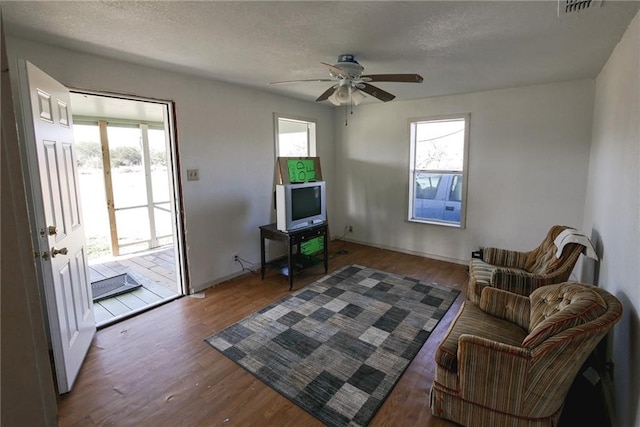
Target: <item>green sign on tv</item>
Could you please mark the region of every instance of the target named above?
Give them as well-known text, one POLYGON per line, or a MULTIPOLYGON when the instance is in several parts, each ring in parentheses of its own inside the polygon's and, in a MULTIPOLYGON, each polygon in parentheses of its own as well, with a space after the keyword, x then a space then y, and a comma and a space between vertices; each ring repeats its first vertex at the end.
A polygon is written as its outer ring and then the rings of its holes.
POLYGON ((287 161, 287 167, 289 172, 289 176, 290 182, 294 183, 316 181, 317 179, 315 164, 313 159, 291 159, 287 161))

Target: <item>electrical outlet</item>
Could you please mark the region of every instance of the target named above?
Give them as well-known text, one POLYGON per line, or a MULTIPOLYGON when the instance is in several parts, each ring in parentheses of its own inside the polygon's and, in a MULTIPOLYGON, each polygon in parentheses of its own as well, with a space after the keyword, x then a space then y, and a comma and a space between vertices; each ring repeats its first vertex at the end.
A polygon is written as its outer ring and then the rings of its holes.
POLYGON ((187 180, 190 181, 195 181, 199 180, 199 169, 188 169, 187 172, 187 180))
POLYGON ((236 253, 232 255, 232 261, 235 262, 239 261, 239 255, 236 253))
POLYGON ((353 226, 349 225, 348 228, 348 232, 351 233, 353 232, 353 226))

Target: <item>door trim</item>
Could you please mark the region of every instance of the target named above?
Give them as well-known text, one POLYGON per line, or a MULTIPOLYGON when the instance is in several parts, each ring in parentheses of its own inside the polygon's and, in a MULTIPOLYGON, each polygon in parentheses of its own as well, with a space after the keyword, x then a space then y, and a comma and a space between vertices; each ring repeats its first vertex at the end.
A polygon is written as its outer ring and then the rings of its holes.
POLYGON ((174 204, 175 242, 176 272, 179 279, 183 295, 188 295, 190 292, 190 283, 187 266, 186 242, 184 220, 184 203, 179 156, 176 116, 176 109, 174 101, 157 98, 145 97, 129 94, 123 94, 112 92, 97 91, 93 90, 74 87, 68 87, 69 91, 76 94, 84 94, 109 98, 123 99, 135 101, 152 103, 163 104, 168 115, 165 119, 165 126, 170 139, 169 146, 169 153, 172 172, 171 183, 171 189, 174 204))

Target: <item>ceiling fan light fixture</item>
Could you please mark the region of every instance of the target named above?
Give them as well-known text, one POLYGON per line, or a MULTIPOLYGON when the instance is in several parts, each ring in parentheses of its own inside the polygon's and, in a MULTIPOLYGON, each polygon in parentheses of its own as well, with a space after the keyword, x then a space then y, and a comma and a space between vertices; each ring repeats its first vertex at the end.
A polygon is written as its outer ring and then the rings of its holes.
POLYGON ((360 104, 366 97, 360 90, 356 89, 354 89, 351 94, 353 103, 356 106, 360 104))
POLYGON ((334 90, 334 93, 330 95, 327 99, 329 101, 334 105, 336 106, 340 106, 342 104, 336 98, 336 93, 334 90))
POLYGON ((335 99, 340 103, 348 103, 350 100, 350 89, 351 88, 346 85, 342 85, 337 88, 337 89, 334 94, 335 95, 335 99))

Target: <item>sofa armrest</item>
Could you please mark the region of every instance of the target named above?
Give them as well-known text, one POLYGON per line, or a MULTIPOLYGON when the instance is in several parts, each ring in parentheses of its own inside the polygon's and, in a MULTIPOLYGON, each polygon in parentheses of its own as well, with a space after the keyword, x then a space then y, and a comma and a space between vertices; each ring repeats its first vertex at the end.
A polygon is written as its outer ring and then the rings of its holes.
POLYGON ((482 260, 487 263, 495 266, 499 266, 522 269, 525 267, 530 252, 523 252, 511 250, 489 247, 482 249, 482 260))
POLYGON ((519 413, 524 405, 526 387, 530 366, 531 354, 528 349, 512 346, 472 335, 461 335, 459 339, 458 352, 458 370, 461 398, 483 406, 508 413, 519 413))
POLYGON ((482 291, 481 297, 479 305, 480 309, 489 314, 516 324, 524 329, 528 331, 530 322, 530 302, 529 298, 500 289, 491 287, 485 287, 482 291))

